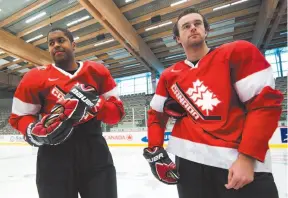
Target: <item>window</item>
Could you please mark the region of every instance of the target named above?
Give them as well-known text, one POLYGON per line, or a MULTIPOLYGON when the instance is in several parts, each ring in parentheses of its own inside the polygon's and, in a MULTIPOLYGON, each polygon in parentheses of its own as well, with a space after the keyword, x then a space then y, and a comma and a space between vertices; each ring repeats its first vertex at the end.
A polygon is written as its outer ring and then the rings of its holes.
POLYGON ((266 60, 270 63, 273 70, 273 75, 274 77, 287 76, 288 70, 288 48, 286 47, 282 48, 280 48, 268 50, 265 52, 265 56, 266 60), (280 68, 282 65, 282 74, 280 68), (281 56, 281 64, 279 61, 281 56))
POLYGON ((270 64, 275 63, 276 63, 275 55, 274 54, 270 54, 270 55, 265 56, 266 59, 270 64))
POLYGON ((286 62, 282 62, 282 64, 283 76, 287 76, 288 70, 288 61, 286 62))
POLYGON ((134 94, 139 93, 143 93, 148 94, 152 92, 151 73, 149 72, 150 73, 145 73, 131 76, 115 79, 117 83, 118 87, 119 94, 121 95, 134 94))
POLYGON ((281 53, 281 58, 282 62, 284 62, 288 61, 288 51, 284 51, 284 49, 281 53))

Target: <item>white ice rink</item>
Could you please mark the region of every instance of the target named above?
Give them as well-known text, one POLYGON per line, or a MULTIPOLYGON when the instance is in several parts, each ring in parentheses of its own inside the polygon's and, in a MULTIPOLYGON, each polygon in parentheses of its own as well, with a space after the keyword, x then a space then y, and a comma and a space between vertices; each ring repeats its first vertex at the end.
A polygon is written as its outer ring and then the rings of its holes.
MULTIPOLYGON (((111 147, 111 151, 113 155, 117 172, 118 194, 118 198, 177 198, 176 186, 168 186, 157 181, 152 175, 147 163, 142 156, 142 148, 134 147, 111 147)), ((32 148, 28 146, 0 146, 0 198, 38 198, 35 181, 36 159, 36 150, 32 150, 32 148)), ((272 157, 274 161, 273 168, 274 176, 279 190, 280 198, 288 198, 287 189, 287 150, 275 149, 272 153, 272 157), (286 155, 282 155, 285 151, 286 155)))

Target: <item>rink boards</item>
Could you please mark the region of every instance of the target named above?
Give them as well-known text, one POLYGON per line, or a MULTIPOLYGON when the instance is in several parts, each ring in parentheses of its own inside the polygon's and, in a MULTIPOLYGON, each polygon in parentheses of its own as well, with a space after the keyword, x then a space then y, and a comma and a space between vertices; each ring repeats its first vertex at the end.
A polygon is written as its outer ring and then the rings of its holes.
MULTIPOLYGON (((142 147, 147 146, 148 139, 147 136, 147 132, 138 132, 135 131, 131 132, 104 132, 103 135, 107 141, 110 147, 111 146, 122 146, 127 147, 131 146, 138 147, 142 147)), ((269 147, 275 149, 280 148, 278 149, 288 148, 287 145, 287 127, 279 127, 275 132, 269 142, 269 147)), ((0 135, 0 145, 27 145, 27 143, 23 140, 23 136, 19 135, 0 135)), ((164 140, 164 144, 166 145, 168 141, 171 134, 171 132, 165 132, 164 140)))

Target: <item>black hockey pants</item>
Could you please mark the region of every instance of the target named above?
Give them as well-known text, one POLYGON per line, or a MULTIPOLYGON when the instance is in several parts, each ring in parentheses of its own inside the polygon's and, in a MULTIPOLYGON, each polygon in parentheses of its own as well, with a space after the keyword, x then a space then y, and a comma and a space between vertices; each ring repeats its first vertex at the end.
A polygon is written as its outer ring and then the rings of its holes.
POLYGON ((180 181, 177 186, 179 198, 278 198, 278 193, 276 185, 274 181, 273 175, 270 173, 255 173, 253 182, 249 184, 238 190, 230 189, 231 190, 226 189, 224 185, 227 184, 228 176, 228 170, 218 168, 192 162, 182 158, 176 157, 176 164, 179 171, 180 177, 180 181))
POLYGON ((55 146, 48 146, 40 147, 38 151, 37 162, 37 171, 36 180, 39 198, 77 198, 79 193, 82 198, 117 198, 117 190, 116 173, 111 154, 105 140, 102 135, 85 134, 80 131, 73 134, 71 138, 61 145, 55 146))

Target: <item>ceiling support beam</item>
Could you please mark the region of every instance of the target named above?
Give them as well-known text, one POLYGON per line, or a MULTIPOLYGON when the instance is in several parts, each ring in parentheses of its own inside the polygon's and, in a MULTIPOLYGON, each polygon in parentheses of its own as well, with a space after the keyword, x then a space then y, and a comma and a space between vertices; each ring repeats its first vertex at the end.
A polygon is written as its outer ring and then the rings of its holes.
POLYGON ((272 18, 277 6, 279 0, 263 0, 262 3, 256 24, 255 30, 252 37, 252 42, 255 46, 260 47, 261 44, 266 33, 272 18))
POLYGON ((5 64, 1 65, 0 66, 0 70, 4 69, 10 66, 23 62, 23 60, 19 59, 21 60, 9 62, 5 64))
POLYGON ((176 6, 171 7, 171 6, 163 8, 158 10, 144 15, 137 18, 133 19, 130 21, 132 25, 138 24, 145 21, 149 21, 152 17, 159 15, 162 15, 168 13, 172 13, 179 10, 184 9, 185 9, 194 5, 198 4, 209 1, 207 0, 195 0, 191 1, 188 1, 184 3, 180 4, 176 6))
POLYGON ((139 0, 135 2, 124 6, 120 8, 120 11, 123 13, 137 8, 149 3, 153 2, 155 0, 139 0))
MULTIPOLYGON (((140 0, 133 3, 131 3, 120 8, 120 11, 123 13, 132 10, 136 8, 144 5, 149 3, 153 1, 154 0, 140 0)), ((97 20, 93 18, 77 25, 75 25, 67 29, 71 32, 74 32, 78 30, 89 26, 95 24, 99 22, 97 20)), ((83 36, 78 40, 75 42, 81 42, 89 39, 84 38, 85 37, 89 37, 90 40, 90 38, 95 37, 99 34, 107 33, 109 32, 105 29, 102 29, 102 30, 83 36)), ((43 38, 41 39, 36 41, 31 44, 35 45, 39 45, 44 43, 47 42, 47 38, 43 38)))
POLYGON ((137 57, 149 71, 152 67, 160 73, 165 69, 162 64, 156 57, 148 46, 143 40, 137 33, 136 31, 129 22, 124 16, 112 0, 105 0, 107 1, 99 0, 78 0, 90 13, 97 20, 111 33, 113 37, 131 53, 137 57))
POLYGON ((41 7, 44 5, 45 5, 52 1, 53 0, 39 0, 33 3, 21 10, 15 13, 9 17, 5 19, 0 22, 0 27, 2 27, 12 23, 14 21, 15 21, 24 16, 41 7))
POLYGON ((22 31, 18 33, 17 32, 17 37, 22 37, 38 30, 50 24, 60 20, 71 15, 83 10, 84 8, 79 4, 77 4, 77 5, 61 12, 60 13, 53 16, 52 17, 42 21, 22 31))
MULTIPOLYGON (((125 41, 120 35, 103 17, 93 5, 87 0, 78 0, 83 7, 85 7, 88 12, 107 30, 108 30, 113 37, 115 39, 120 43, 119 47, 121 48, 122 47, 126 48, 129 53, 130 53, 141 62, 142 62, 146 69, 149 69, 147 70, 151 71, 151 69, 147 63, 140 57, 139 56, 125 41)), ((81 57, 80 59, 87 57, 95 53, 94 52, 92 53, 86 54, 82 56, 79 56, 81 57)), ((96 54, 99 54, 101 52, 96 52, 96 54)), ((76 57, 77 58, 79 59, 79 57, 76 57)), ((114 47, 116 47, 115 45, 114 47)))
POLYGON ((5 72, 7 73, 10 74, 8 73, 13 73, 17 72, 26 68, 29 68, 34 66, 34 64, 29 63, 25 65, 15 69, 11 69, 5 72))
POLYGON ((264 45, 263 47, 264 51, 268 46, 272 39, 280 23, 281 19, 282 19, 284 14, 285 14, 285 11, 287 7, 287 1, 285 0, 283 0, 281 3, 279 11, 277 16, 273 23, 272 28, 271 28, 264 45))
POLYGON ((49 54, 49 52, 44 51, 30 44, 29 44, 13 35, 1 29, 0 30, 0 48, 7 52, 12 54, 23 60, 27 60, 27 61, 37 65, 43 65, 48 64, 52 62, 52 60, 49 54))

